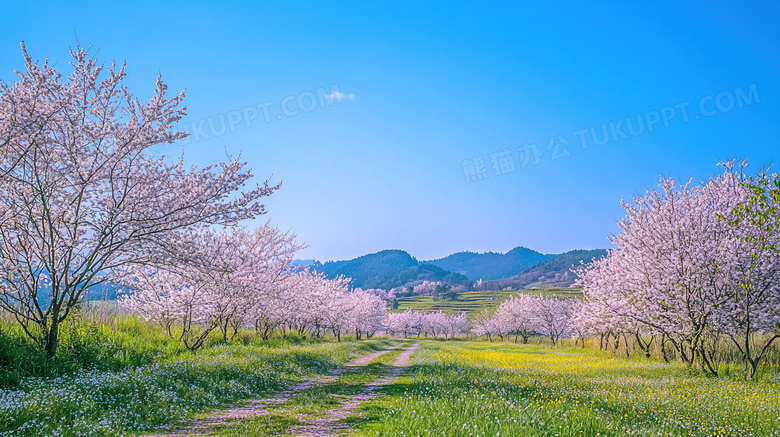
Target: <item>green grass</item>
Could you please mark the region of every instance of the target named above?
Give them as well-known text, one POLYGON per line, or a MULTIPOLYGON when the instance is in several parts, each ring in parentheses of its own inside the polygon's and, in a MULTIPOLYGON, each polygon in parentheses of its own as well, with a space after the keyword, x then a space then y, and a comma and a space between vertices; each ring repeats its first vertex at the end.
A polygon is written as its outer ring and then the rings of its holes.
POLYGON ((564 288, 531 288, 518 291, 475 291, 462 293, 457 300, 442 300, 434 301, 431 296, 415 296, 398 298, 399 306, 398 313, 409 309, 428 312, 436 312, 441 311, 449 314, 454 313, 465 312, 470 315, 481 311, 485 308, 497 308, 501 302, 521 293, 535 295, 578 297, 582 295, 580 289, 564 288))
POLYGON ((215 427, 209 435, 228 437, 256 437, 277 436, 286 435, 287 430, 296 425, 302 425, 301 421, 288 412, 273 412, 269 414, 255 417, 238 422, 223 425, 215 427))
POLYGON ((71 317, 61 327, 60 345, 54 357, 49 357, 23 333, 21 327, 14 323, 0 322, 0 389, 17 387, 25 378, 38 377, 55 377, 88 369, 110 371, 117 371, 130 367, 136 367, 178 358, 185 352, 184 345, 167 337, 159 327, 128 317, 117 318, 108 323, 98 323, 77 317, 71 317))
POLYGON ((230 421, 226 424, 213 427, 208 435, 221 436, 289 436, 293 426, 304 424, 303 420, 310 420, 325 416, 329 410, 338 408, 352 396, 361 394, 364 390, 364 385, 369 383, 386 374, 397 359, 403 349, 383 354, 367 365, 359 368, 351 368, 328 380, 295 394, 290 400, 282 403, 269 405, 267 414, 243 419, 230 421))
POLYGON ((308 375, 322 374, 359 355, 382 348, 393 342, 381 339, 337 343, 326 339, 303 339, 293 334, 263 342, 249 329, 228 345, 217 335, 212 335, 204 348, 196 352, 187 351, 181 343, 168 337, 158 326, 130 317, 113 317, 101 318, 71 317, 61 328, 61 343, 54 357, 47 357, 14 323, 0 322, 0 436, 114 436, 173 423, 192 415, 244 399, 267 395, 308 375))
MULTIPOLYGON (((380 388, 381 396, 367 401, 345 421, 357 436, 639 436, 773 436, 780 430, 780 368, 766 364, 752 383, 743 381, 744 373, 736 368, 724 379, 707 378, 689 367, 646 359, 636 354, 627 359, 594 349, 463 341, 423 341, 409 369, 396 383, 380 388)), ((20 348, 12 342, 25 342, 9 325, 1 325, 0 350, 6 360, 2 370, 14 386, 0 391, 0 436, 113 436, 144 432, 194 416, 248 399, 267 397, 307 376, 322 375, 355 357, 399 342, 385 339, 338 343, 315 339, 315 344, 293 336, 262 343, 249 336, 224 346, 215 338, 199 353, 186 352, 157 328, 133 319, 119 319, 109 325, 79 320, 68 327, 61 354, 53 358, 37 357, 27 344, 20 348), (32 370, 8 362, 15 356, 26 359, 32 370)), ((365 385, 386 374, 402 349, 382 355, 368 365, 328 377, 285 402, 268 406, 268 415, 236 420, 210 429, 214 436, 288 436, 292 427, 326 414, 363 390, 365 385)))
POLYGON ((0 435, 27 436, 50 436, 55 435, 78 436, 115 436, 134 431, 149 430, 156 426, 173 423, 196 413, 227 405, 243 399, 265 396, 308 375, 322 374, 358 355, 377 349, 388 343, 385 339, 365 341, 271 348, 252 346, 225 346, 208 349, 199 354, 166 364, 157 364, 132 368, 117 372, 101 371, 87 371, 54 379, 40 378, 25 380, 18 390, 0 392, 0 435))
POLYGON ((386 387, 383 396, 363 405, 359 415, 352 420, 356 435, 365 436, 659 436, 780 436, 780 376, 775 369, 765 369, 759 382, 744 382, 741 374, 722 380, 705 377, 683 366, 639 359, 624 360, 595 350, 477 342, 426 342, 414 357, 414 366, 396 384, 386 387))
MULTIPOLYGON (((146 365, 170 363, 200 353, 187 351, 182 343, 170 337, 157 324, 142 321, 135 317, 110 315, 105 317, 98 317, 88 313, 87 317, 71 316, 60 327, 60 343, 54 357, 49 357, 26 335, 18 324, 0 320, 0 389, 11 389, 17 387, 26 378, 63 376, 86 370, 117 371, 146 365)), ((295 332, 290 332, 285 335, 276 334, 267 340, 260 339, 252 329, 240 330, 238 337, 226 345, 274 347, 281 348, 293 345, 308 345, 332 342, 333 338, 302 338, 295 332)), ((226 346, 219 332, 212 332, 206 342, 205 349, 226 346)), ((344 340, 354 340, 354 335, 346 335, 344 340)))

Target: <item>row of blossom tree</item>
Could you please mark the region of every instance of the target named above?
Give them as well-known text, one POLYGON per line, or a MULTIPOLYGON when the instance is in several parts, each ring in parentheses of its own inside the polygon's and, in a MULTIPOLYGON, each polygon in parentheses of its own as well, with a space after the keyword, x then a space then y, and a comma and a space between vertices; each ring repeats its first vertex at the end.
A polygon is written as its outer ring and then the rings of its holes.
POLYGON ((401 336, 405 337, 412 336, 418 337, 423 336, 451 338, 469 333, 469 322, 465 313, 461 313, 453 316, 447 316, 442 312, 427 313, 409 310, 399 313, 392 313, 388 315, 385 323, 386 331, 391 335, 401 336))
POLYGON ((535 296, 520 294, 505 301, 493 312, 489 309, 484 310, 475 317, 472 329, 473 334, 479 337, 486 336, 490 342, 495 335, 502 340, 513 334, 515 343, 520 336, 525 344, 532 335, 543 335, 549 338, 555 346, 561 338, 567 338, 573 336, 574 331, 571 319, 577 300, 570 298, 535 296))
POLYGON ((639 347, 648 358, 654 341, 659 343, 664 359, 667 345, 673 347, 679 359, 691 365, 697 364, 707 373, 718 376, 724 342, 730 342, 739 351, 747 369, 747 378, 751 379, 772 345, 780 336, 780 183, 777 175, 764 172, 752 177, 745 176, 746 163, 722 163, 723 172, 702 183, 680 183, 670 178, 662 178, 658 187, 624 205, 628 215, 620 222, 621 232, 612 238, 615 248, 604 258, 576 269, 585 299, 579 300, 521 295, 504 302, 494 313, 486 309, 475 318, 473 329, 474 335, 501 338, 512 335, 525 341, 533 334, 547 335, 555 345, 560 338, 597 338, 601 348, 610 343, 615 350, 621 341, 626 348, 639 347))
POLYGON ((700 365, 704 371, 717 376, 720 362, 718 351, 724 341, 731 342, 742 354, 749 380, 773 343, 780 335, 780 259, 778 251, 778 207, 780 203, 780 183, 775 175, 763 173, 750 179, 744 175, 744 164, 724 163, 721 173, 700 184, 690 181, 681 184, 670 178, 662 178, 658 189, 648 190, 647 195, 623 204, 628 214, 620 223, 621 232, 611 240, 616 247, 606 257, 579 270, 585 299, 574 315, 572 322, 581 336, 610 337, 632 337, 648 356, 650 344, 655 340, 671 344, 681 360, 700 365))
MULTIPOLYGON (((622 232, 611 239, 616 247, 608 256, 578 269, 585 300, 520 295, 502 303, 495 312, 486 310, 476 316, 471 331, 474 335, 501 338, 512 335, 525 341, 533 334, 548 336, 554 345, 562 338, 592 338, 628 344, 629 339, 649 356, 652 343, 671 344, 683 362, 700 365, 704 371, 718 375, 718 352, 724 341, 731 341, 743 355, 750 379, 774 341, 780 336, 780 259, 778 255, 778 227, 777 211, 780 183, 774 175, 762 174, 753 179, 744 176, 744 165, 724 164, 724 172, 703 183, 679 183, 669 178, 662 178, 659 189, 648 190, 647 195, 623 204, 628 214, 620 224, 622 232)), ((448 317, 441 313, 424 314, 412 311, 385 316, 383 300, 394 296, 381 290, 347 292, 348 284, 344 279, 329 280, 307 271, 283 274, 291 258, 276 255, 269 259, 278 264, 269 278, 248 281, 271 289, 253 291, 258 308, 232 322, 218 315, 210 318, 223 321, 223 334, 230 325, 235 330, 241 320, 255 319, 258 325, 287 328, 318 335, 321 329, 329 329, 336 337, 349 330, 370 335, 383 327, 391 334, 453 337, 469 331, 465 315, 448 317), (284 303, 295 302, 291 311, 284 303)), ((294 249, 291 238, 284 234, 277 252, 286 253, 281 247, 294 249)), ((414 288, 416 293, 425 294, 437 285, 425 282, 414 288)), ((232 300, 224 296, 214 300, 225 305, 232 300)), ((239 288, 245 291, 250 287, 241 281, 239 288)), ((220 305, 214 305, 216 314, 222 314, 220 305)), ((252 241, 245 236, 239 236, 240 241, 252 241)), ((230 270, 219 266, 218 271, 230 270)))
POLYGON ((344 333, 353 331, 359 340, 364 335, 371 337, 383 326, 387 303, 374 292, 357 289, 350 292, 348 279, 341 277, 330 280, 320 273, 305 268, 297 269, 292 266, 293 253, 299 248, 291 234, 281 232, 267 224, 254 230, 235 229, 219 232, 206 231, 186 244, 192 244, 188 262, 162 267, 135 266, 126 270, 118 279, 131 291, 119 300, 122 306, 146 319, 160 323, 171 336, 177 336, 190 350, 200 347, 212 331, 220 330, 225 341, 231 340, 241 327, 252 326, 264 340, 274 331, 295 331, 302 336, 319 336, 328 331, 340 340, 344 333))
POLYGON ((22 43, 25 70, 17 72, 18 82, 0 82, 0 307, 13 316, 27 334, 52 356, 57 350, 60 324, 68 318, 91 287, 114 280, 133 291, 121 303, 149 320, 155 320, 192 349, 200 347, 211 332, 219 329, 226 340, 235 336, 240 326, 252 324, 266 337, 272 329, 296 330, 303 335, 319 335, 327 329, 338 337, 350 330, 358 336, 373 335, 385 319, 385 302, 375 293, 358 290, 349 293, 347 279, 328 279, 315 272, 291 269, 292 256, 300 248, 293 236, 266 225, 252 231, 237 227, 241 221, 256 218, 266 212, 261 200, 280 187, 267 182, 246 190, 252 174, 239 159, 202 168, 186 167, 182 158, 173 159, 150 152, 151 147, 185 138, 172 127, 185 115, 184 92, 172 98, 166 97, 167 87, 158 76, 152 98, 142 103, 125 88, 125 65, 102 66, 81 47, 71 52, 70 74, 64 75, 46 62, 35 62, 22 43))

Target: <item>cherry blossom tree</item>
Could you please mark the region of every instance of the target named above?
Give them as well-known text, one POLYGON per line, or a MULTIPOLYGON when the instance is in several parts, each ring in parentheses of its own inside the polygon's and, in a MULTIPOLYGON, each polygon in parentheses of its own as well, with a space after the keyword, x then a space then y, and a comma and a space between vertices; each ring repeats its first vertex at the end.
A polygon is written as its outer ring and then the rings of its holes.
POLYGON ((232 339, 240 327, 253 317, 254 306, 271 298, 276 289, 276 283, 284 277, 296 250, 301 248, 290 233, 283 233, 267 224, 254 230, 234 229, 219 231, 206 229, 179 242, 179 250, 187 250, 190 261, 157 267, 130 264, 118 279, 131 291, 120 300, 123 306, 147 319, 160 323, 171 336, 171 325, 179 326, 179 338, 190 350, 200 348, 212 330, 220 328, 224 341, 232 339))
POLYGON ((445 334, 451 338, 469 333, 469 322, 466 313, 461 313, 446 317, 445 334))
POLYGON ((442 334, 451 338, 468 333, 469 331, 469 323, 465 313, 448 316, 441 312, 427 313, 423 313, 415 311, 409 309, 401 313, 391 313, 386 316, 385 326, 388 332, 392 335, 401 334, 404 338, 411 334, 417 336, 423 334, 437 337, 442 334))
MULTIPOLYGON (((636 313, 645 310, 640 302, 623 293, 620 287, 625 285, 623 252, 613 250, 607 257, 592 262, 588 267, 589 271, 581 271, 583 284, 596 279, 597 284, 589 284, 585 296, 586 301, 576 309, 572 319, 573 327, 581 337, 588 335, 599 335, 599 348, 617 352, 622 342, 628 356, 633 345, 637 345, 644 353, 646 357, 650 357, 650 348, 656 336, 660 331, 640 321, 636 313), (629 346, 629 338, 633 344, 629 346)), ((665 344, 666 338, 662 336, 662 349, 665 344)))
POLYGON ((722 252, 719 247, 726 243, 715 213, 728 211, 729 196, 715 197, 711 203, 708 194, 716 192, 693 185, 691 181, 682 185, 672 179, 662 178, 660 186, 662 190, 649 190, 647 196, 623 204, 629 215, 619 224, 623 231, 612 240, 621 250, 611 252, 609 259, 591 268, 594 272, 600 269, 601 274, 583 275, 583 287, 587 299, 602 293, 608 298, 601 300, 613 315, 630 317, 667 334, 684 360, 691 363, 699 355, 705 364, 708 357, 703 355, 706 336, 714 334, 711 323, 715 304, 724 298, 726 291, 723 282, 717 279, 718 261, 722 252))
POLYGON ((123 297, 120 301, 121 306, 141 316, 145 319, 157 322, 166 328, 168 335, 179 340, 190 350, 196 350, 203 346, 210 333, 219 327, 219 320, 217 316, 219 305, 217 294, 212 292, 210 283, 201 277, 195 278, 199 273, 195 268, 186 273, 181 268, 179 272, 173 272, 151 267, 139 267, 127 272, 122 278, 128 284, 132 284, 135 291, 131 297, 123 297), (172 331, 171 326, 177 326, 178 332, 172 331), (185 276, 188 272, 192 276, 185 276))
POLYGON ((349 322, 354 329, 357 341, 361 339, 362 335, 366 335, 370 338, 383 326, 386 318, 386 311, 387 307, 384 299, 370 290, 365 290, 357 289, 352 292, 347 294, 346 298, 351 304, 352 308, 349 314, 349 322))
POLYGON ((433 295, 436 290, 436 287, 444 283, 438 281, 434 282, 425 280, 419 284, 415 285, 413 289, 413 293, 419 295, 433 295))
MULTIPOLYGON (((366 289, 365 292, 378 296, 382 299, 386 301, 392 301, 395 297, 395 289, 390 289, 392 290, 387 291, 383 289, 366 289)), ((360 288, 356 288, 355 291, 359 291, 363 289, 360 288)))
POLYGON ((439 334, 445 333, 448 321, 443 312, 436 312, 432 313, 427 313, 422 316, 422 330, 426 337, 430 334, 433 338, 437 338, 439 334))
POLYGON ((100 66, 82 47, 71 53, 70 71, 66 77, 51 65, 34 61, 22 44, 25 70, 17 72, 19 81, 0 84, 0 252, 0 285, 3 295, 0 306, 14 316, 28 336, 37 341, 50 356, 56 352, 60 325, 89 288, 112 278, 107 272, 132 264, 146 264, 150 259, 183 255, 173 251, 171 242, 181 233, 210 225, 230 225, 265 213, 261 198, 274 192, 279 186, 262 185, 244 192, 238 192, 253 177, 240 160, 199 168, 186 168, 183 161, 150 154, 149 147, 182 139, 186 134, 173 131, 173 126, 184 115, 183 92, 168 99, 166 86, 158 76, 151 100, 142 103, 125 87, 125 65, 100 66))
POLYGON ((332 299, 335 296, 327 294, 324 285, 327 279, 323 275, 308 269, 304 269, 297 272, 290 278, 277 302, 280 306, 281 312, 281 325, 284 330, 291 329, 297 331, 299 335, 305 337, 309 332, 313 335, 319 337, 328 327, 323 309, 328 299, 332 299))
POLYGON ((316 291, 315 292, 321 305, 314 311, 321 314, 325 325, 340 342, 343 334, 351 328, 351 323, 350 316, 357 303, 350 300, 348 294, 350 279, 343 277, 338 277, 334 279, 326 279, 318 274, 316 276, 321 278, 318 282, 316 291))
POLYGON ((471 332, 477 337, 486 336, 488 341, 492 342, 492 336, 497 333, 497 322, 500 323, 500 320, 495 320, 493 316, 494 314, 492 310, 488 308, 482 309, 482 311, 475 315, 472 324, 471 332))
POLYGON ((536 308, 533 296, 522 294, 518 296, 513 296, 501 304, 493 316, 497 325, 506 326, 507 332, 515 332, 515 343, 517 343, 518 337, 522 337, 524 345, 536 330, 536 325, 538 320, 535 313, 536 308))
POLYGON ((487 308, 475 316, 472 328, 472 332, 478 337, 484 335, 491 341, 493 336, 498 336, 502 341, 508 334, 515 333, 515 343, 520 335, 523 339, 524 344, 533 334, 540 334, 549 337, 555 346, 561 338, 567 338, 576 332, 572 324, 573 311, 578 301, 570 298, 548 297, 521 294, 504 301, 494 312, 487 308))
MULTIPOLYGON (((736 289, 723 310, 720 322, 724 325, 725 332, 743 355, 747 370, 747 378, 751 379, 771 346, 780 336, 780 179, 777 175, 763 171, 741 184, 747 190, 748 196, 732 210, 730 214, 717 216, 729 224, 737 240, 733 246, 731 262, 733 269, 730 273, 736 289)), ((728 168, 733 171, 733 163, 727 163, 728 168)))
POLYGON ((223 338, 226 342, 234 337, 240 327, 246 324, 253 314, 253 307, 262 301, 268 300, 277 289, 276 285, 290 269, 294 254, 304 246, 295 243, 295 236, 288 232, 283 233, 267 224, 251 230, 237 229, 217 234, 209 232, 199 242, 202 248, 208 246, 210 255, 205 264, 206 268, 204 272, 214 284, 213 291, 217 296, 217 311, 216 315, 223 338))
POLYGON ((698 363, 704 371, 717 376, 720 362, 721 339, 729 338, 743 354, 749 380, 753 376, 758 364, 777 336, 771 333, 778 322, 776 310, 780 301, 779 264, 771 222, 760 218, 765 210, 760 201, 751 200, 751 191, 744 174, 744 165, 723 163, 724 171, 699 185, 691 181, 681 184, 672 179, 662 178, 658 189, 649 190, 647 195, 624 205, 628 214, 620 224, 622 232, 612 239, 618 249, 611 251, 606 258, 580 271, 581 283, 588 305, 584 319, 595 325, 600 318, 608 332, 633 332, 638 343, 648 353, 649 343, 642 343, 642 337, 661 335, 662 346, 668 338, 681 360, 690 364, 698 363))
POLYGON ((562 298, 551 296, 539 296, 532 299, 533 307, 533 317, 535 320, 535 328, 537 332, 550 338, 554 346, 557 344, 559 339, 564 338, 568 338, 572 333, 572 326, 570 320, 572 316, 572 310, 575 304, 575 300, 570 298, 562 298))
POLYGON ((401 334, 404 338, 410 335, 410 334, 419 335, 421 328, 421 313, 409 309, 401 313, 393 313, 388 315, 387 324, 387 329, 393 334, 401 334))
POLYGON ((388 333, 393 336, 402 331, 404 325, 403 318, 405 317, 403 313, 391 313, 387 315, 385 322, 385 328, 388 333))
MULTIPOLYGON (((198 292, 187 285, 181 276, 162 270, 152 268, 140 269, 134 272, 128 272, 124 277, 132 286, 134 290, 132 296, 126 295, 120 297, 118 303, 121 307, 139 316, 148 321, 153 321, 161 325, 172 339, 175 335, 172 328, 176 326, 182 329, 179 339, 188 345, 191 334, 191 327, 197 327, 213 320, 208 316, 211 312, 210 306, 214 302, 208 302, 200 296, 198 292)), ((216 324, 208 328, 208 332, 216 328, 216 324)))

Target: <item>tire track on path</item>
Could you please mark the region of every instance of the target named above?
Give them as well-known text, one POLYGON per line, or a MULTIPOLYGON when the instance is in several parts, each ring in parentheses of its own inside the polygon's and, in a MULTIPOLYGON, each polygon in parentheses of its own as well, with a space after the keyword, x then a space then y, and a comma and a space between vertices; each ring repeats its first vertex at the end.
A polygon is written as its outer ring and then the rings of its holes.
POLYGON ((236 407, 213 412, 205 417, 195 418, 173 426, 169 425, 157 428, 165 433, 143 435, 142 437, 179 437, 205 435, 212 431, 214 427, 228 424, 234 421, 269 414, 269 408, 289 401, 293 396, 316 386, 336 381, 342 374, 367 365, 382 356, 404 346, 404 344, 398 344, 357 358, 345 364, 334 369, 324 376, 319 376, 307 379, 281 391, 271 397, 255 399, 236 407), (162 430, 170 430, 177 429, 172 432, 162 430))
POLYGON ((312 418, 301 415, 297 416, 298 420, 310 422, 305 425, 299 425, 291 428, 287 433, 301 437, 323 437, 338 436, 350 430, 349 426, 344 420, 354 413, 362 403, 378 396, 377 392, 380 387, 395 383, 411 363, 411 356, 419 349, 420 343, 416 343, 400 354, 389 371, 383 376, 363 386, 366 388, 359 394, 350 396, 346 402, 335 408, 328 411, 324 417, 312 418))

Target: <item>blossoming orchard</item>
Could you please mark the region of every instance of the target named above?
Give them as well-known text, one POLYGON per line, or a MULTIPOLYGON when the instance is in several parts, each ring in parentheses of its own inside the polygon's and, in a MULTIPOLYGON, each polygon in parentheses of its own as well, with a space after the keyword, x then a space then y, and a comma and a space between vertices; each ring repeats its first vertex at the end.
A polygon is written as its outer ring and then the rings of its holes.
POLYGON ((151 85, 151 97, 143 100, 130 91, 127 64, 100 64, 94 53, 81 45, 70 51, 69 64, 35 60, 22 42, 23 66, 12 81, 0 81, 0 436, 191 435, 532 436, 780 436, 780 177, 769 167, 753 171, 745 158, 713 164, 711 177, 683 179, 662 176, 656 186, 622 204, 624 215, 606 250, 588 258, 581 250, 549 255, 521 247, 506 253, 463 252, 425 262, 397 249, 344 261, 302 261, 309 244, 266 214, 266 203, 284 191, 281 181, 257 179, 243 156, 198 167, 159 151, 188 136, 178 128, 187 114, 184 91, 171 93, 160 75, 151 85))

